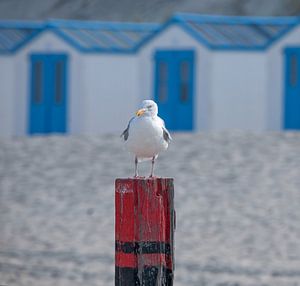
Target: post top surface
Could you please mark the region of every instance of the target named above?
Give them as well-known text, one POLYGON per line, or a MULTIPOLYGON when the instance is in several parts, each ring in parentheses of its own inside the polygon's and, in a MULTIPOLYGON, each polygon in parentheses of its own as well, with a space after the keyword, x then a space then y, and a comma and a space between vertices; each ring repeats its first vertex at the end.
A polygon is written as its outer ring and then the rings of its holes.
POLYGON ((146 177, 138 176, 140 177, 136 177, 120 178, 116 178, 116 180, 152 180, 150 181, 155 180, 174 180, 173 178, 167 177, 146 177))
POLYGON ((142 182, 161 181, 167 181, 172 182, 175 180, 172 178, 168 178, 170 177, 165 178, 161 177, 130 177, 128 178, 116 178, 115 182, 127 182, 131 181, 142 182))

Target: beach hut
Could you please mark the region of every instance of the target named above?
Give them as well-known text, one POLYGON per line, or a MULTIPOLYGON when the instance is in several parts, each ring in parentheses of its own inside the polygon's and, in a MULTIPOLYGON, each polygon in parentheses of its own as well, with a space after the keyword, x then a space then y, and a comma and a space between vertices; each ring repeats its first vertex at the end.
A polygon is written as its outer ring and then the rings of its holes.
POLYGON ((138 76, 136 52, 141 43, 160 27, 154 24, 108 23, 96 22, 55 20, 44 22, 0 22, 0 137, 21 136, 31 134, 65 133, 72 134, 95 134, 111 132, 119 132, 126 124, 129 115, 138 106, 138 76))
POLYGON ((164 24, 139 50, 140 80, 143 84, 143 94, 145 98, 153 97, 158 103, 161 116, 165 119, 167 127, 174 131, 241 129, 258 131, 267 130, 300 129, 300 30, 298 17, 273 17, 263 18, 257 17, 207 16, 188 14, 177 14, 164 24))
POLYGON ((236 129, 259 131, 270 130, 300 130, 300 22, 298 17, 266 17, 208 16, 181 13, 175 15, 162 25, 152 24, 109 23, 82 21, 57 20, 42 22, 0 22, 0 137, 6 137, 33 134, 63 133, 72 134, 96 134, 121 132, 143 98, 152 98, 159 104, 159 115, 165 119, 166 125, 171 131, 214 131, 236 129))

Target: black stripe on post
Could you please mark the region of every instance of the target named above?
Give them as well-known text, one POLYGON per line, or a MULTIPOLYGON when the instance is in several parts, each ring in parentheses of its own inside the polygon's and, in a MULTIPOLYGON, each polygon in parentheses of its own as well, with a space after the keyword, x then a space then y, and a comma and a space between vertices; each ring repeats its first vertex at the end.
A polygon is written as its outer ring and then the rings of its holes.
POLYGON ((159 242, 124 242, 116 241, 116 251, 119 252, 127 253, 127 254, 131 253, 138 254, 152 254, 157 253, 169 255, 171 254, 171 247, 169 243, 159 242))
POLYGON ((153 266, 144 267, 143 272, 139 276, 138 269, 134 268, 130 268, 124 267, 125 268, 116 267, 115 272, 116 273, 115 280, 115 286, 169 286, 173 286, 173 275, 172 270, 163 267, 162 270, 157 267, 153 266), (158 275, 160 275, 159 280, 161 284, 157 285, 158 275))
POLYGON ((131 242, 122 242, 116 241, 115 244, 115 248, 116 252, 122 252, 127 254, 134 253, 136 254, 137 252, 137 243, 131 242))

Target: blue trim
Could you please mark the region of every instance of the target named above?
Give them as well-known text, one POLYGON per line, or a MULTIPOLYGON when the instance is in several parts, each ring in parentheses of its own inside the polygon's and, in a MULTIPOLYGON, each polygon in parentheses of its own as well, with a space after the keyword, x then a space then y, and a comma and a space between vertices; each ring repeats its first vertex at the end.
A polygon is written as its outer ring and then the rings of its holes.
POLYGON ((179 21, 178 17, 171 17, 166 23, 162 25, 160 29, 154 32, 150 36, 146 38, 137 45, 135 49, 137 51, 143 46, 145 45, 160 34, 162 33, 172 25, 177 25, 194 38, 194 39, 202 44, 209 49, 213 50, 228 51, 264 51, 266 47, 245 46, 237 45, 233 46, 223 45, 212 45, 202 37, 191 27, 184 21, 179 21))
MULTIPOLYGON (((300 24, 300 17, 251 17, 229 16, 213 16, 192 14, 178 13, 162 25, 150 23, 132 23, 85 21, 69 20, 51 20, 44 22, 33 21, 29 22, 25 21, 0 21, 0 28, 5 29, 31 29, 36 30, 31 33, 23 40, 17 43, 11 48, 2 48, 0 54, 15 53, 39 34, 44 31, 51 31, 79 51, 86 53, 107 53, 132 54, 138 52, 141 47, 145 45, 158 35, 174 24, 180 27, 197 41, 209 49, 216 51, 264 51, 280 39, 297 26, 300 24), (216 44, 207 39, 194 27, 189 22, 196 24, 229 25, 249 25, 265 39, 264 43, 257 42, 249 45, 247 41, 243 44, 235 44, 234 41, 230 41, 231 36, 228 37, 228 43, 226 43, 226 35, 222 36, 212 30, 210 32, 214 38, 223 37, 223 44, 216 44), (93 35, 86 35, 79 31, 84 29, 113 32, 112 39, 104 36, 100 39, 109 46, 102 47, 93 35), (264 29, 264 25, 283 26, 283 30, 274 35, 264 29), (83 39, 78 42, 62 30, 65 29, 70 30, 75 29, 80 39, 83 39), (128 36, 125 32, 137 32, 146 33, 146 35, 141 35, 140 39, 136 41, 128 36)), ((237 42, 240 37, 236 35, 237 42)))
POLYGON ((281 38, 287 33, 297 26, 300 22, 300 18, 293 17, 289 17, 281 18, 271 17, 271 19, 267 18, 238 17, 220 16, 199 16, 187 14, 182 14, 178 15, 178 13, 174 18, 177 23, 194 37, 198 41, 203 44, 207 47, 213 50, 230 51, 264 51, 274 43, 281 38), (290 25, 285 29, 277 35, 267 41, 267 43, 263 45, 254 45, 252 46, 231 44, 225 45, 215 45, 211 44, 196 31, 195 28, 192 27, 186 22, 193 19, 197 19, 196 24, 200 23, 204 23, 223 24, 233 24, 256 25, 260 24, 275 25, 290 25), (185 15, 185 17, 181 16, 185 15))
POLYGON ((42 32, 44 30, 38 30, 34 32, 29 36, 21 42, 16 45, 11 51, 13 53, 17 52, 20 49, 28 43, 42 32))
POLYGON ((53 19, 55 20, 50 20, 46 23, 47 27, 54 28, 62 28, 85 29, 98 29, 113 30, 122 31, 127 30, 142 31, 158 29, 161 25, 154 23, 134 23, 122 22, 105 22, 89 21, 67 20, 57 20, 53 19))
POLYGON ((72 38, 65 34, 65 33, 58 29, 48 29, 51 31, 61 38, 61 39, 65 41, 79 51, 86 53, 111 53, 130 54, 135 52, 134 48, 125 50, 125 49, 113 47, 105 48, 95 47, 97 46, 87 48, 82 46, 76 41, 72 38))
POLYGON ((3 43, 4 48, 6 46, 11 46, 11 41, 4 36, 0 34, 0 42, 3 43))
POLYGON ((0 28, 3 29, 41 29, 45 27, 45 23, 44 22, 36 21, 6 21, 0 20, 0 28))
POLYGON ((129 49, 125 50, 120 48, 112 47, 106 48, 108 49, 97 47, 89 47, 89 48, 81 46, 81 45, 63 32, 59 30, 55 29, 51 29, 51 31, 61 38, 61 39, 65 41, 76 49, 81 52, 88 53, 109 53, 130 54, 135 53, 134 49, 129 49))
POLYGON ((141 23, 119 22, 85 21, 73 20, 69 20, 51 19, 45 22, 37 21, 6 21, 0 20, 0 28, 15 29, 34 29, 57 28, 62 28, 85 29, 100 29, 111 30, 122 31, 126 30, 139 32, 150 31, 157 29, 162 25, 155 23, 141 23))
POLYGON ((11 48, 7 48, 6 50, 0 50, 0 54, 9 54, 7 53, 13 54, 17 52, 18 50, 24 46, 39 34, 43 31, 43 29, 41 25, 37 25, 36 28, 33 27, 31 23, 29 23, 29 26, 25 28, 24 27, 20 28, 17 27, 22 24, 24 23, 17 22, 15 28, 14 23, 8 22, 2 23, 4 22, 0 22, 0 29, 22 29, 20 30, 27 29, 32 29, 33 31, 22 40, 21 40, 15 44, 13 44, 11 48))
MULTIPOLYGON (((131 54, 136 52, 136 46, 138 46, 140 42, 144 40, 142 34, 140 40, 134 41, 123 32, 151 33, 155 31, 161 26, 159 24, 147 23, 133 23, 101 22, 58 20, 51 20, 43 23, 39 22, 13 21, 0 21, 0 28, 5 29, 37 29, 23 40, 19 42, 11 48, 8 48, 0 50, 0 54, 14 54, 22 47, 33 39, 42 32, 47 31, 51 31, 79 51, 86 53, 104 53, 131 54), (93 36, 83 34, 80 30, 84 30, 84 29, 105 31, 109 32, 113 32, 112 38, 110 38, 104 34, 100 36, 107 42, 108 47, 101 47, 100 43, 97 47, 97 38, 93 39, 93 36), (62 30, 63 29, 73 29, 77 32, 77 36, 82 38, 83 43, 82 45, 62 30), (88 47, 84 47, 84 42, 88 43, 88 47)), ((148 38, 147 34, 144 38, 148 38)))
POLYGON ((273 35, 269 33, 269 32, 264 29, 264 26, 260 25, 252 25, 254 29, 264 36, 264 37, 271 38, 273 37, 273 35))
POLYGON ((260 17, 238 16, 234 16, 212 15, 205 15, 185 13, 176 13, 173 18, 179 21, 193 21, 198 23, 202 23, 225 24, 240 24, 247 25, 251 24, 266 25, 282 25, 287 24, 287 25, 291 24, 300 23, 300 17, 260 17))
POLYGON ((235 44, 235 45, 222 44, 214 45, 210 44, 207 40, 198 34, 195 29, 191 27, 185 22, 181 23, 180 21, 179 23, 175 23, 181 27, 196 40, 208 48, 215 51, 262 51, 266 50, 264 46, 248 46, 235 44))
POLYGON ((209 49, 216 51, 246 51, 261 52, 266 50, 274 43, 280 39, 286 34, 299 25, 300 21, 300 17, 249 17, 227 16, 213 16, 181 13, 177 13, 172 17, 157 31, 156 31, 150 36, 145 39, 137 46, 136 50, 139 50, 139 48, 151 41, 155 37, 166 30, 170 26, 174 24, 179 26, 196 40, 202 44, 209 49), (267 43, 262 45, 251 45, 253 46, 245 45, 229 44, 215 45, 211 44, 203 37, 192 27, 186 21, 193 21, 197 24, 221 24, 260 25, 287 25, 288 27, 269 40, 267 40, 267 43))
POLYGON ((277 36, 270 40, 268 44, 266 45, 266 49, 268 48, 279 40, 284 36, 290 32, 299 25, 299 21, 298 23, 296 23, 287 28, 279 33, 278 34, 277 36))
MULTIPOLYGON (((52 20, 54 21, 49 21, 47 25, 50 27, 60 28, 65 27, 65 28, 82 29, 88 28, 94 30, 100 30, 99 32, 103 32, 102 30, 116 32, 120 32, 115 36, 130 45, 129 47, 118 47, 117 42, 107 36, 103 34, 102 36, 109 46, 108 48, 93 47, 91 48, 84 48, 77 44, 76 48, 80 51, 88 53, 97 53, 99 52, 104 53, 131 54, 135 53, 140 45, 145 39, 135 42, 122 32, 132 32, 151 33, 159 29, 160 25, 152 23, 132 23, 110 22, 86 22, 80 21, 58 20, 52 20)), ((70 43, 75 42, 62 32, 59 34, 66 40, 70 43)), ((148 36, 144 37, 147 38, 148 36)))

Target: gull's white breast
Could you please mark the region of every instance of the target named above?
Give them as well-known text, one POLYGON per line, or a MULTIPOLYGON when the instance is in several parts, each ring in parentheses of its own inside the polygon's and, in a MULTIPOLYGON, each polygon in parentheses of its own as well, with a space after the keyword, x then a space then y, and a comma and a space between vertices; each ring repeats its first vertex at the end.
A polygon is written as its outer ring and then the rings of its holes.
POLYGON ((158 117, 141 116, 133 119, 130 125, 128 140, 126 142, 126 146, 129 151, 133 153, 139 158, 151 158, 161 152, 167 149, 168 143, 164 140, 163 133, 163 121, 158 117))

